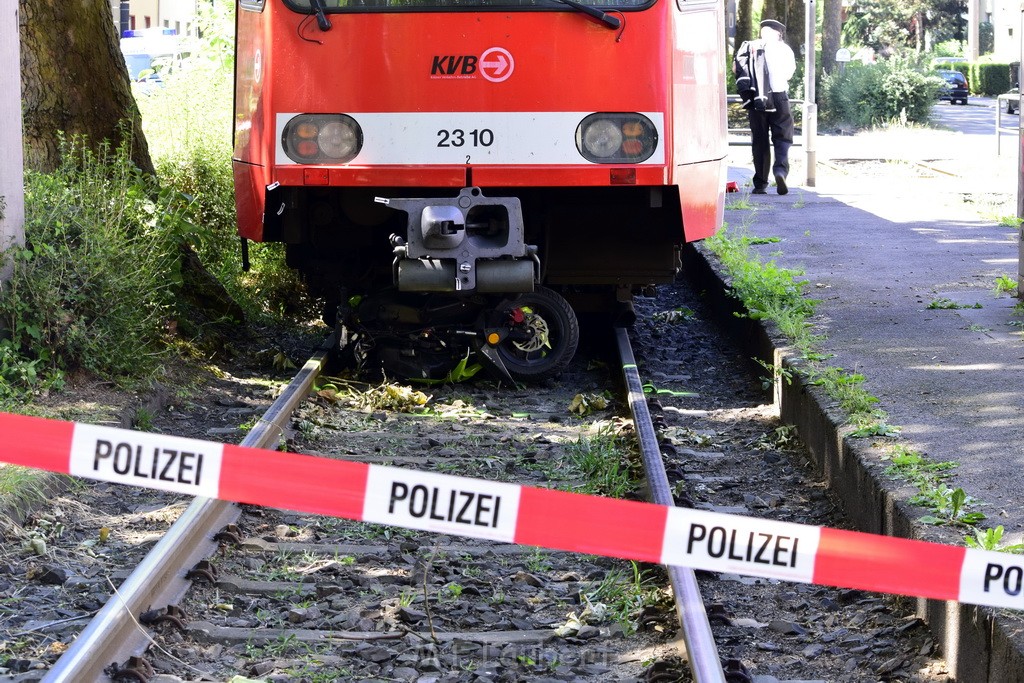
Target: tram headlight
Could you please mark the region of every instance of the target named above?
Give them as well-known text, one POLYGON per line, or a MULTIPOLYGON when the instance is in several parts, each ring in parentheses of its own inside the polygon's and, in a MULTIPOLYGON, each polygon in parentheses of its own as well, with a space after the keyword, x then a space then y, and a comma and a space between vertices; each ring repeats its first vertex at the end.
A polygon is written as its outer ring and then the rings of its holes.
POLYGON ((285 153, 289 158, 298 163, 346 163, 357 157, 362 145, 362 132, 357 122, 347 115, 303 114, 289 120, 282 133, 282 142, 285 153))
POLYGON ((607 159, 619 151, 623 138, 619 127, 612 121, 608 119, 597 119, 581 130, 584 155, 589 154, 602 159, 607 159))
POLYGON ((588 116, 577 126, 576 137, 576 146, 581 155, 588 160, 597 163, 639 163, 649 158, 657 148, 658 136, 657 131, 653 124, 647 117, 637 113, 596 113, 588 116))

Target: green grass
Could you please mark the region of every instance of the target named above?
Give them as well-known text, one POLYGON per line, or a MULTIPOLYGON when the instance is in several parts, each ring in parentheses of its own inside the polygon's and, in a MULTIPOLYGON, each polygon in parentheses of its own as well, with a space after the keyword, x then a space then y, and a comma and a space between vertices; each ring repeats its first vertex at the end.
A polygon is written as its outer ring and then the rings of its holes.
POLYGON ((39 393, 62 389, 66 373, 82 372, 121 386, 136 386, 161 372, 173 354, 200 340, 205 331, 192 312, 183 310, 181 248, 188 245, 255 322, 308 322, 316 317, 295 273, 286 267, 280 245, 255 245, 250 253, 253 270, 243 274, 235 222, 232 157, 233 2, 199 3, 203 39, 188 67, 165 76, 166 87, 136 94, 157 178, 146 176, 133 165, 126 147, 58 137, 62 163, 51 173, 25 173, 25 244, 7 251, 14 272, 0 300, 0 325, 8 332, 0 343, 0 410, 21 411, 39 393))
POLYGON ((926 308, 930 310, 948 310, 971 309, 980 309, 983 307, 980 303, 968 304, 960 304, 950 299, 943 297, 938 297, 930 302, 926 308))
POLYGON ((575 442, 566 444, 569 467, 582 475, 585 481, 577 492, 620 498, 627 497, 635 488, 638 478, 635 468, 630 465, 631 454, 625 441, 619 438, 612 427, 604 426, 594 435, 582 437, 575 442))
POLYGON ((993 293, 996 297, 1002 294, 1008 294, 1016 296, 1018 288, 1018 284, 1015 278, 1005 275, 1001 275, 995 281, 993 289, 993 293))
MULTIPOLYGON (((808 282, 802 278, 803 271, 779 267, 774 260, 766 260, 751 248, 756 245, 776 243, 778 238, 751 237, 746 231, 723 228, 719 233, 705 241, 706 246, 719 258, 726 273, 731 295, 744 305, 748 317, 772 322, 794 349, 798 358, 803 362, 800 369, 810 383, 821 387, 848 414, 850 423, 860 429, 879 423, 885 424, 886 414, 877 407, 878 399, 864 389, 865 376, 823 364, 828 356, 819 351, 824 338, 815 332, 812 320, 820 301, 805 296, 808 282)), ((789 380, 788 370, 761 363, 773 373, 765 381, 789 380)))
MULTIPOLYGON (((900 428, 887 423, 887 415, 879 406, 879 400, 864 388, 866 376, 825 364, 826 356, 818 351, 822 338, 814 334, 811 321, 817 302, 806 298, 803 292, 807 282, 797 279, 802 272, 778 267, 773 261, 765 261, 749 247, 756 241, 742 232, 733 235, 724 229, 705 243, 722 262, 733 295, 743 303, 752 318, 772 321, 797 350, 803 362, 795 368, 809 383, 821 387, 846 415, 852 428, 848 436, 864 438, 900 437, 900 428)), ((886 457, 892 461, 886 472, 889 476, 911 482, 918 489, 909 501, 928 510, 918 521, 935 525, 975 525, 986 517, 972 508, 978 501, 961 488, 948 485, 945 480, 956 462, 930 462, 918 452, 898 444, 888 448, 886 457)), ((945 298, 937 298, 927 308, 934 309, 979 308, 980 304, 962 305, 945 298)), ((791 376, 787 369, 762 362, 762 366, 771 371, 770 382, 789 381, 791 376)), ((997 543, 999 539, 991 535, 975 538, 974 544, 997 543)), ((997 281, 997 290, 1008 290, 1013 281, 1005 277, 997 281)), ((1022 314, 1018 304, 1014 314, 1022 314)))
POLYGON ((725 203, 725 210, 755 210, 756 206, 749 198, 748 194, 744 193, 735 198, 728 198, 725 203))
POLYGON ((718 257, 726 271, 731 294, 743 303, 749 317, 758 320, 770 320, 800 350, 808 350, 817 342, 817 337, 811 333, 809 319, 815 314, 818 301, 804 296, 808 282, 799 278, 803 275, 802 271, 782 268, 773 260, 765 260, 750 247, 766 243, 765 239, 751 236, 743 231, 732 231, 724 226, 719 233, 705 241, 706 246, 718 257))
MULTIPOLYGON (((15 507, 24 507, 49 500, 51 495, 50 488, 54 482, 55 475, 33 469, 0 463, 0 496, 6 503, 15 507)), ((68 486, 73 485, 74 480, 69 478, 65 480, 68 486)))
POLYGON ((165 86, 136 97, 142 117, 143 128, 161 183, 191 198, 194 222, 203 228, 192 236, 191 244, 205 266, 253 319, 290 320, 316 317, 315 304, 308 299, 296 273, 285 265, 283 245, 274 243, 250 243, 251 270, 243 273, 238 237, 236 233, 232 157, 234 5, 224 0, 216 0, 211 3, 199 3, 199 20, 203 33, 202 44, 186 67, 164 77, 165 86))
POLYGON ((908 481, 917 488, 917 493, 911 497, 910 502, 929 509, 929 513, 918 519, 922 522, 935 525, 973 525, 984 519, 985 514, 968 509, 978 501, 967 495, 962 488, 953 488, 945 483, 951 470, 959 466, 955 461, 930 462, 918 451, 902 446, 896 446, 890 452, 889 457, 891 464, 886 471, 888 475, 908 481))
POLYGON ((126 147, 114 149, 104 143, 94 152, 81 139, 61 140, 62 163, 52 174, 26 172, 25 246, 8 251, 13 263, 13 274, 0 301, 0 323, 9 332, 0 349, 0 397, 30 397, 32 392, 57 387, 63 372, 84 370, 106 379, 140 378, 152 375, 168 352, 167 323, 175 314, 176 287, 180 283, 177 246, 194 227, 187 221, 187 203, 175 192, 162 189, 131 165, 126 147))
POLYGON ((596 587, 584 594, 585 608, 580 616, 581 622, 599 621, 605 615, 620 624, 628 635, 634 633, 638 627, 637 619, 643 612, 645 608, 661 606, 671 611, 671 601, 664 589, 664 579, 659 579, 655 570, 642 570, 636 562, 630 562, 631 571, 614 570, 608 573, 596 587), (588 618, 588 613, 596 613, 593 619, 588 618))

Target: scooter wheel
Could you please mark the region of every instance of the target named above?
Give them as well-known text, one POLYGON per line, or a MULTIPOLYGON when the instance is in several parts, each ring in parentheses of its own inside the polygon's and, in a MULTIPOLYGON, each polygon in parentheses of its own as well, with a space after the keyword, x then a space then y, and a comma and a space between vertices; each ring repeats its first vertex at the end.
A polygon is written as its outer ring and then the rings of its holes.
POLYGON ((499 345, 496 349, 513 380, 536 381, 557 375, 567 366, 574 356, 579 340, 579 325, 574 311, 564 298, 550 289, 538 287, 534 292, 523 294, 504 305, 513 334, 499 345))

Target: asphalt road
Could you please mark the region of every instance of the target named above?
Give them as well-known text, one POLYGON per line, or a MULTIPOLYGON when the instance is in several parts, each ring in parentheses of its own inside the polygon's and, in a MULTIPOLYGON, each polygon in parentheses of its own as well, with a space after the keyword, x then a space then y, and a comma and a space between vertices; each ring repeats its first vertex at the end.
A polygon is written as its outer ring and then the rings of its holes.
MULTIPOLYGON (((993 135, 996 127, 997 102, 996 98, 971 96, 968 100, 968 105, 952 105, 946 102, 935 103, 932 114, 933 123, 938 126, 946 127, 957 132, 973 135, 993 135)), ((1000 126, 1006 133, 1015 134, 1019 125, 1019 116, 1000 113, 1000 126)))

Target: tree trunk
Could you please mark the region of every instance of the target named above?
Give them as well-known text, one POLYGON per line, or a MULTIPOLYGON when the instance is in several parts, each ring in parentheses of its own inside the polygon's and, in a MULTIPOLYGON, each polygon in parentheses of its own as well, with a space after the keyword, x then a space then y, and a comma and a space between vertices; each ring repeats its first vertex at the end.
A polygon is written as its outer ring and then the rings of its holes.
MULTIPOLYGON (((129 142, 132 162, 145 173, 156 175, 141 122, 108 0, 19 0, 20 19, 22 100, 23 107, 25 167, 45 173, 55 170, 61 163, 57 132, 81 137, 94 149, 105 139, 115 146, 129 142)), ((223 287, 204 267, 189 245, 182 243, 180 247, 181 268, 183 273, 182 301, 212 320, 229 317, 235 320, 244 320, 244 313, 223 287)))
POLYGON ((127 136, 133 162, 143 171, 152 174, 154 170, 142 129, 140 115, 134 99, 108 0, 82 0, 78 2, 56 0, 19 0, 25 167, 44 172, 55 170, 61 161, 56 133, 61 130, 68 136, 83 136, 92 146, 106 140, 117 147, 127 136))
POLYGON ((834 73, 837 66, 835 59, 836 52, 841 48, 842 10, 842 0, 824 0, 823 19, 822 52, 820 62, 823 73, 834 73))
POLYGON ((752 26, 752 0, 737 0, 737 10, 736 27, 735 46, 738 47, 742 42, 750 40, 754 37, 752 26))
POLYGON ((770 19, 779 21, 787 25, 787 36, 792 28, 787 23, 787 0, 765 0, 762 9, 761 20, 770 19))
MULTIPOLYGON (((801 58, 801 46, 805 43, 806 3, 802 0, 784 0, 784 19, 780 19, 787 27, 784 40, 793 50, 799 62, 801 58)), ((813 44, 809 49, 814 49, 813 44)))

